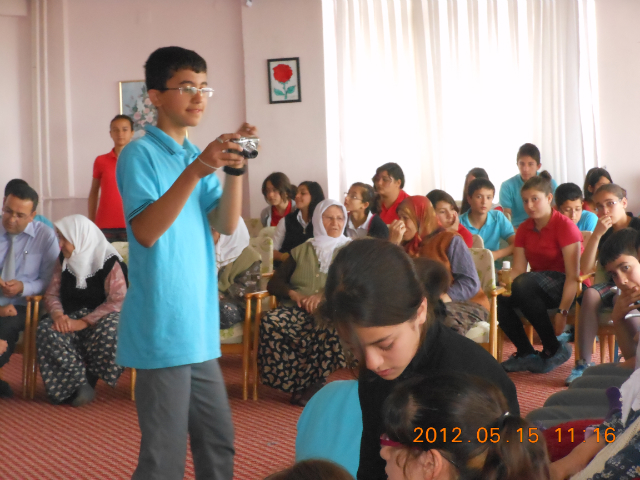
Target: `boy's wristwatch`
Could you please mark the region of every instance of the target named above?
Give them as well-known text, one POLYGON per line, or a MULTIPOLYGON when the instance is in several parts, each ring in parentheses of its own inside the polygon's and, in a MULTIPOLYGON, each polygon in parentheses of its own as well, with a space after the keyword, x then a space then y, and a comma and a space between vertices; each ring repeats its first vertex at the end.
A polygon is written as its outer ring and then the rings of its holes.
POLYGON ((569 311, 567 310, 565 310, 558 308, 558 314, 559 312, 562 316, 567 317, 569 313, 569 311))

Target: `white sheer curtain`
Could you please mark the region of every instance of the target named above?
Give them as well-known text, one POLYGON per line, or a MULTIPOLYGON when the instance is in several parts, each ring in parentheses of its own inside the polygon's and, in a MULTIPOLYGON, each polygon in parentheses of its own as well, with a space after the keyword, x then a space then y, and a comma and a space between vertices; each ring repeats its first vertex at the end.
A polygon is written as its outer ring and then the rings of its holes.
POLYGON ((573 181, 581 185, 585 170, 597 164, 598 124, 594 9, 593 0, 323 0, 325 27, 325 59, 330 192, 343 191, 354 181, 369 181, 377 166, 393 160, 402 166, 407 178, 406 191, 423 195, 433 188, 442 188, 460 199, 465 175, 473 167, 484 167, 498 189, 501 182, 517 173, 515 157, 519 145, 532 141, 541 149, 543 166, 560 182, 573 181))

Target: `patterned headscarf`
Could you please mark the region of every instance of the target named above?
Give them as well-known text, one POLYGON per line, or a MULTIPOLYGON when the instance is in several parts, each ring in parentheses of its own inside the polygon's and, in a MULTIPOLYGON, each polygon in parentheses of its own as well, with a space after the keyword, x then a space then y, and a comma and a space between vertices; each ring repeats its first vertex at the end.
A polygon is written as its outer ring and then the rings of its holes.
POLYGON ((403 244, 403 247, 408 254, 414 257, 419 255, 419 247, 423 240, 440 228, 434 209, 429 199, 423 196, 410 196, 403 201, 399 206, 397 210, 399 215, 402 212, 412 220, 416 226, 417 232, 413 239, 403 244))

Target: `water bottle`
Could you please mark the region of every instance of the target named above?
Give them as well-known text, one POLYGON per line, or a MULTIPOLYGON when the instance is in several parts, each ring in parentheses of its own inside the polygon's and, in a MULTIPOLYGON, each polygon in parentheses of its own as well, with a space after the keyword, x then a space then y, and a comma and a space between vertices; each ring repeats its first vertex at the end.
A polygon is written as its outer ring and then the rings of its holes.
POLYGON ((507 295, 511 295, 512 291, 511 290, 512 285, 511 270, 511 266, 509 261, 503 261, 502 268, 500 272, 501 281, 504 283, 507 295))

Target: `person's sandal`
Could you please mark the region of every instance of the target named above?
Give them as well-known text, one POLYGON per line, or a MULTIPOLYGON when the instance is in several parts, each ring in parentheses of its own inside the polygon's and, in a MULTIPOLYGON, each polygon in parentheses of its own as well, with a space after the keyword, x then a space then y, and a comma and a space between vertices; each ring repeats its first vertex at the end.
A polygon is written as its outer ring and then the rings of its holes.
POLYGON ((323 387, 327 380, 323 379, 312 385, 303 392, 299 399, 297 403, 298 406, 305 407, 312 397, 323 387))

